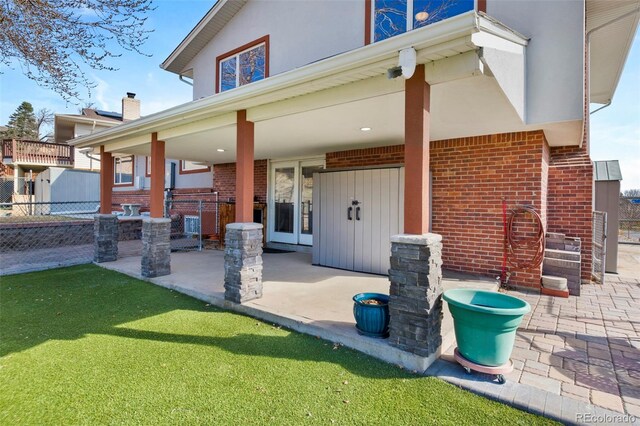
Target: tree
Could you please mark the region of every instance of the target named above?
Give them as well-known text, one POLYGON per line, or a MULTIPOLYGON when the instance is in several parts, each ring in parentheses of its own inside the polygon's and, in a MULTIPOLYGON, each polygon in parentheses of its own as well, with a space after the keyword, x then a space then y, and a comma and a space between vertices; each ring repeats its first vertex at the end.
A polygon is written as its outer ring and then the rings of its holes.
POLYGON ((34 140, 38 140, 38 126, 32 105, 28 102, 24 101, 9 118, 6 131, 1 133, 3 138, 34 140))
POLYGON ((49 138, 50 134, 42 134, 43 126, 48 126, 54 122, 54 113, 50 110, 46 108, 43 108, 38 110, 35 114, 36 124, 36 128, 38 136, 38 140, 42 141, 49 138))
POLYGON ((107 63, 110 58, 119 57, 122 49, 143 54, 139 47, 146 41, 151 30, 145 28, 146 14, 154 9, 151 0, 0 0, 0 63, 12 67, 17 64, 21 66, 26 76, 46 88, 52 89, 66 100, 79 99, 79 87, 85 87, 90 97, 90 89, 96 86, 86 75, 80 65, 85 64, 96 70, 116 70, 107 63))

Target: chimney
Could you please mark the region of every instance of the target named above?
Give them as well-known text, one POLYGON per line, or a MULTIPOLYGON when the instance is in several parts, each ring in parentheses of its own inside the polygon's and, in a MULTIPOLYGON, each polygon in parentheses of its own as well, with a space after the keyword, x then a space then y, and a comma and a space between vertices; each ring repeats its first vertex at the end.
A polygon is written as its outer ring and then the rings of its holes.
POLYGON ((127 121, 134 120, 140 118, 140 100, 135 99, 135 93, 127 92, 125 97, 122 98, 122 117, 123 121, 127 121))

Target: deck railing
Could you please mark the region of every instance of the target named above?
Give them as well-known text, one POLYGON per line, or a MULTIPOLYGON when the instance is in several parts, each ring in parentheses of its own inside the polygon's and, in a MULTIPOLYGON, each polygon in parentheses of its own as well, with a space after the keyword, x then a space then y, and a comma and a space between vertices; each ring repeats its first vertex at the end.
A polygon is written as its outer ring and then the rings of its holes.
POLYGON ((2 141, 2 157, 5 159, 10 158, 13 163, 33 164, 59 166, 73 166, 74 162, 74 152, 73 147, 63 144, 58 144, 35 141, 27 141, 6 139, 2 141))

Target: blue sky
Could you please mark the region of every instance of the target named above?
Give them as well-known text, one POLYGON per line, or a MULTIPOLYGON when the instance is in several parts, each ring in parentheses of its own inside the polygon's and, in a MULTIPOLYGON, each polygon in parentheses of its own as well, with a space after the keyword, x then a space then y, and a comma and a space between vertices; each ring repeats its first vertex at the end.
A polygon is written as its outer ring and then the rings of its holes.
MULTIPOLYGON (((121 98, 129 91, 136 93, 141 102, 142 115, 147 115, 191 100, 191 87, 179 81, 176 75, 159 69, 159 65, 213 5, 213 0, 156 0, 157 9, 150 15, 148 26, 156 30, 142 49, 153 56, 147 57, 127 52, 120 58, 113 59, 110 64, 120 69, 114 72, 88 71, 88 75, 98 84, 93 90, 90 100, 84 92, 85 101, 92 101, 100 109, 119 111, 121 98)), ((620 161, 623 176, 622 189, 640 188, 640 35, 637 34, 611 106, 591 115, 591 155, 594 160, 607 160, 616 159, 620 161)), ((31 102, 35 109, 47 108, 57 113, 77 113, 79 106, 64 101, 54 92, 41 88, 34 82, 24 77, 19 67, 13 70, 0 67, 3 72, 0 76, 0 124, 6 124, 9 116, 23 100, 31 102)))

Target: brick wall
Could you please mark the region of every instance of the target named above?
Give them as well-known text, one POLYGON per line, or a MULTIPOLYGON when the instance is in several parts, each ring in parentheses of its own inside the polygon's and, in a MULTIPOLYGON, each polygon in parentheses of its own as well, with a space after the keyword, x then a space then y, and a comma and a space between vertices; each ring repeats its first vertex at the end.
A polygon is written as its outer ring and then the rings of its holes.
MULTIPOLYGON (((433 141, 430 146, 431 169, 433 181, 432 194, 433 219, 432 231, 443 235, 443 266, 450 269, 481 274, 494 277, 500 274, 503 252, 502 197, 506 198, 509 209, 521 204, 533 205, 539 212, 545 206, 543 199, 547 190, 547 167, 549 150, 542 131, 525 132, 437 141, 433 141)), ((346 151, 326 154, 327 168, 342 168, 403 163, 404 146, 396 146, 346 151)), ((510 283, 521 286, 539 287, 541 272, 539 267, 534 270, 513 271, 510 283)), ((530 234, 533 230, 532 222, 522 222, 517 229, 530 234)))
POLYGON ((582 256, 581 275, 583 280, 591 280, 591 269, 593 192, 593 167, 585 144, 582 148, 574 147, 557 147, 551 148, 550 154, 548 200, 548 231, 563 233, 569 236, 582 238, 582 256))
MULTIPOLYGON (((149 211, 150 201, 150 190, 133 190, 131 191, 114 191, 112 197, 112 205, 115 210, 121 210, 121 204, 128 203, 136 203, 142 205, 141 212, 149 211)), ((213 188, 181 188, 172 190, 173 200, 199 200, 214 201, 215 197, 213 188)))
MULTIPOLYGON (((227 163, 225 164, 214 165, 213 182, 213 186, 214 190, 219 192, 220 201, 226 201, 235 200, 235 187, 236 167, 236 163, 227 163)), ((256 160, 254 163, 254 195, 257 202, 266 203, 267 197, 267 160, 256 160)))
POLYGON ((328 153, 326 155, 326 169, 332 169, 349 168, 356 167, 404 164, 404 145, 391 146, 361 149, 328 153))

